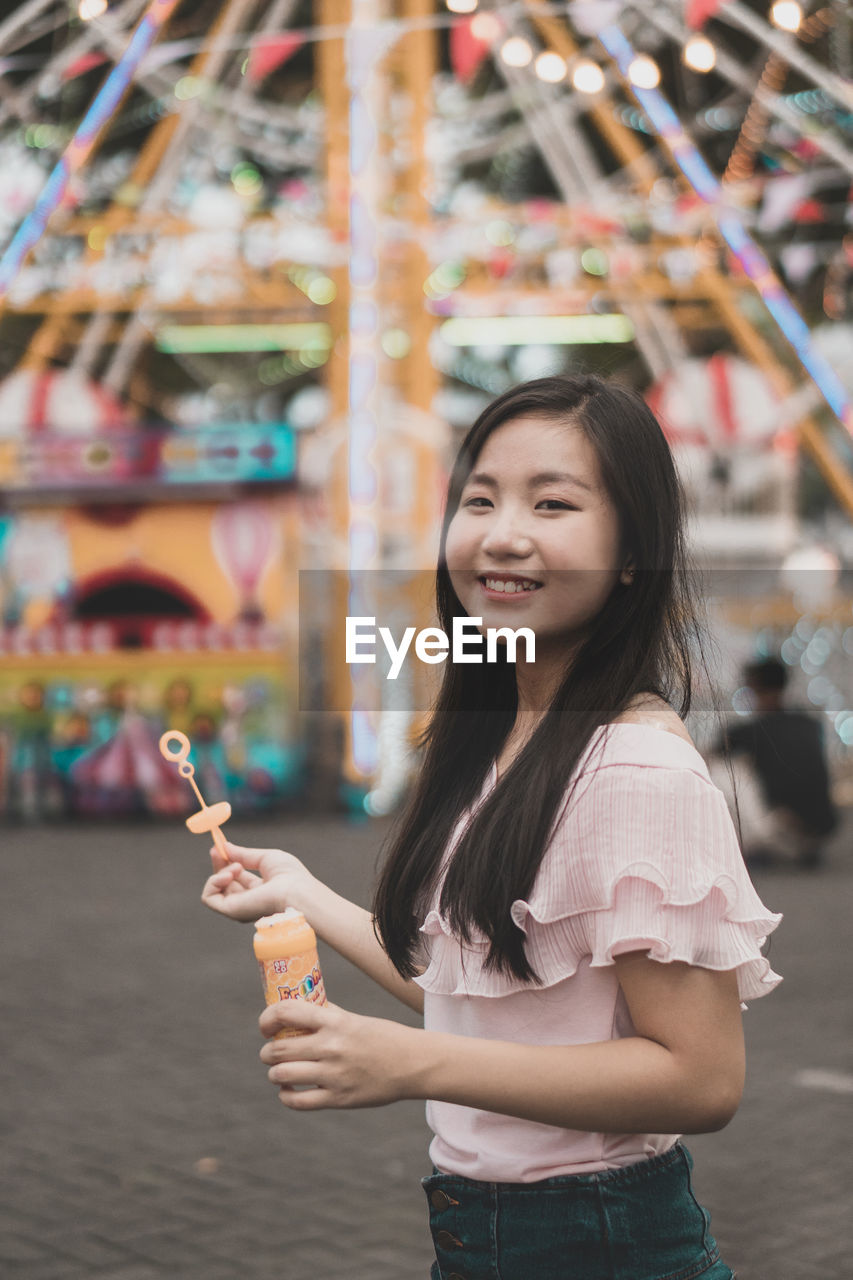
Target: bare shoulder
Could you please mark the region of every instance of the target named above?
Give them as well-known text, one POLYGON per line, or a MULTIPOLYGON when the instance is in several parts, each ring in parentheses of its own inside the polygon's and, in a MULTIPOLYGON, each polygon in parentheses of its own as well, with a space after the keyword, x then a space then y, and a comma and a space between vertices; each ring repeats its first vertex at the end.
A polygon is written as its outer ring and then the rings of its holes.
POLYGON ((635 697, 620 716, 616 717, 615 723, 634 723, 643 724, 670 732, 695 747, 693 742, 682 720, 664 699, 652 694, 642 694, 635 697))

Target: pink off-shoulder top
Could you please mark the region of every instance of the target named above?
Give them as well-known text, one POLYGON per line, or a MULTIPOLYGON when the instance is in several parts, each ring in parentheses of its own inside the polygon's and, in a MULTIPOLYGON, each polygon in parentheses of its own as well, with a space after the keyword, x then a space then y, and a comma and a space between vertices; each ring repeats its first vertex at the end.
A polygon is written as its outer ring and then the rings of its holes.
MULTIPOLYGON (((782 917, 765 909, 747 874, 725 798, 711 780, 702 757, 690 743, 665 730, 632 722, 617 722, 596 733, 577 764, 577 791, 561 812, 529 898, 512 903, 512 918, 525 933, 527 954, 543 985, 537 986, 484 970, 485 937, 462 949, 438 910, 430 910, 421 928, 428 965, 417 981, 424 990, 426 1029, 504 1041, 566 1045, 598 1042, 630 1036, 636 1033, 612 962, 622 952, 642 950, 659 962, 680 961, 715 970, 736 970, 741 1000, 763 996, 781 981, 760 950, 782 917)), ((435 1135, 429 1153, 437 1169, 483 1181, 528 1182, 563 1174, 583 1174, 626 1165, 668 1150, 680 1135, 595 1133, 565 1129, 433 1100, 427 1104, 427 1120, 435 1135)), ((497 783, 494 764, 475 805, 459 821, 447 849, 450 853, 471 816, 497 783)))

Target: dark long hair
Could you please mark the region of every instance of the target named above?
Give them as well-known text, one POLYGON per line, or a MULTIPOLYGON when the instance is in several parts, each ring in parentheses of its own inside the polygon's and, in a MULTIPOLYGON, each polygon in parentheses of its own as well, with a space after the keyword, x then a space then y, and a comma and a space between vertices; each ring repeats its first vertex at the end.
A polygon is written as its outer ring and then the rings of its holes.
MULTIPOLYGON (((486 968, 538 981, 524 950, 524 935, 510 917, 511 902, 529 895, 574 770, 599 726, 611 723, 639 692, 657 693, 686 717, 692 699, 691 646, 702 641, 698 599, 686 553, 684 499, 667 442, 654 415, 637 393, 593 376, 551 376, 508 389, 481 413, 463 442, 450 477, 436 576, 437 609, 441 628, 450 635, 453 617, 466 614, 451 584, 445 553, 447 534, 468 477, 487 439, 500 425, 523 416, 578 425, 597 453, 601 478, 619 518, 621 568, 630 555, 636 570, 630 587, 618 582, 589 626, 548 709, 505 775, 476 812, 451 857, 440 895, 440 907, 458 939, 469 943, 476 929, 489 940, 486 968)), ((374 901, 375 928, 390 959, 403 977, 417 974, 418 931, 456 823, 479 794, 491 765, 514 723, 517 706, 515 667, 505 661, 479 664, 445 663, 441 689, 420 744, 425 751, 420 775, 390 835, 374 901)))

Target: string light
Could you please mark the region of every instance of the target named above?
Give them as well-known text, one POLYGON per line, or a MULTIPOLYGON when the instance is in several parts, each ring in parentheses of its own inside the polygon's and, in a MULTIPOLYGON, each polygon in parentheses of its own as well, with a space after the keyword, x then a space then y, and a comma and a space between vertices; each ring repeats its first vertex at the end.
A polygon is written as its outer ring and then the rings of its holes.
POLYGON ((412 345, 411 338, 407 331, 401 328, 390 328, 383 332, 380 340, 383 352, 391 359, 403 359, 410 353, 412 345))
MULTIPOLYGON (((757 95, 752 98, 743 120, 740 131, 722 179, 724 184, 746 181, 753 174, 757 153, 765 135, 769 118, 769 113, 761 98, 757 95)), ((759 81, 759 87, 777 95, 782 91, 789 69, 784 58, 774 51, 768 56, 759 81)))
MULTIPOLYGON (((756 90, 747 110, 740 132, 723 177, 724 183, 745 181, 753 173, 758 150, 765 136, 770 116, 769 110, 763 104, 762 95, 756 90)), ((776 96, 781 95, 789 70, 787 61, 781 53, 774 51, 768 57, 757 88, 776 96)), ((824 8, 809 16, 799 27, 797 34, 802 43, 813 43, 827 33, 832 23, 832 11, 824 8)), ((822 110, 831 105, 828 99, 821 104, 822 90, 815 90, 789 96, 786 101, 799 110, 809 110, 798 99, 815 102, 814 110, 822 110)), ((793 4, 793 9, 798 9, 799 5, 793 4)))
POLYGON ((204 78, 188 75, 180 78, 176 83, 174 89, 174 95, 181 101, 187 101, 199 96, 203 93, 205 86, 204 78))
POLYGON ((770 11, 770 20, 778 29, 791 33, 798 32, 803 19, 803 11, 797 0, 776 0, 770 11))
POLYGON ((592 276, 606 276, 609 266, 606 252, 591 246, 583 251, 580 259, 583 270, 592 276))
POLYGON ((328 277, 321 275, 311 281, 306 290, 307 297, 317 305, 328 305, 334 300, 337 294, 337 288, 333 281, 328 277))
POLYGON ((514 243, 516 238, 514 226, 506 219, 494 219, 485 225, 485 237, 493 244, 499 247, 506 247, 514 243))
POLYGON ((477 8, 478 0, 446 0, 447 9, 451 12, 461 14, 466 14, 474 12, 477 8))
POLYGON ((620 313, 539 316, 530 315, 477 317, 455 317, 444 322, 439 331, 442 339, 452 347, 482 346, 492 344, 503 346, 601 344, 632 342, 635 332, 631 319, 620 313))
POLYGON ((219 325, 213 324, 192 325, 172 324, 162 326, 155 332, 155 344, 158 350, 170 354, 215 353, 229 353, 259 351, 287 351, 322 348, 328 350, 332 345, 331 330, 325 322, 293 322, 289 323, 219 325))
POLYGON ((567 63, 557 52, 541 52, 535 60, 534 68, 537 75, 540 79, 548 83, 558 83, 565 79, 567 72, 567 63))
POLYGON ((533 51, 528 41, 521 37, 511 37, 501 46, 500 55, 505 64, 512 67, 523 67, 528 65, 532 59, 533 51))
POLYGON ((242 162, 233 168, 230 175, 232 184, 236 192, 242 196, 252 196, 258 194, 263 189, 263 180, 260 174, 254 166, 246 162, 242 162))
POLYGON ((574 65, 571 78, 573 87, 579 92, 592 95, 602 91, 605 84, 604 74, 600 66, 595 62, 589 59, 581 59, 574 65))
MULTIPOLYGON (((839 377, 814 346, 809 328, 796 306, 782 286, 767 256, 746 228, 739 214, 725 209, 721 197, 725 189, 695 146, 666 97, 658 91, 640 91, 637 96, 656 133, 662 138, 674 162, 703 204, 714 206, 716 230, 756 289, 769 314, 794 350, 829 406, 849 433, 853 436, 853 405, 839 377)), ((634 55, 633 47, 619 26, 612 24, 599 30, 598 39, 626 77, 634 55)))
POLYGON ((716 52, 714 46, 708 38, 702 35, 694 35, 687 42, 683 50, 683 58, 684 64, 694 71, 702 73, 710 72, 716 64, 716 52))
POLYGON ((638 88, 650 90, 655 88, 660 82, 660 71, 655 61, 647 55, 642 54, 635 57, 629 65, 627 73, 630 82, 638 88))
POLYGON ((479 12, 471 21, 471 33, 477 40, 491 44, 503 33, 503 26, 501 20, 492 12, 479 12))

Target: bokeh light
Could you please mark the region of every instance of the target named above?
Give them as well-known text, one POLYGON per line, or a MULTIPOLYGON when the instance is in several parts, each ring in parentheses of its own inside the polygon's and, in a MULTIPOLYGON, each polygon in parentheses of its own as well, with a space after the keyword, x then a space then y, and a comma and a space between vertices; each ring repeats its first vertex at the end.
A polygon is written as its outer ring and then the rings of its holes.
POLYGON ((565 79, 567 74, 567 65, 564 59, 554 51, 545 51, 537 56, 534 66, 537 76, 546 83, 558 83, 565 79))
POLYGON ((580 259, 583 270, 589 274, 601 277, 607 274, 609 267, 608 255, 602 250, 591 246, 583 251, 580 259))
POLYGON ((402 359, 410 353, 412 344, 410 335, 403 328, 391 328, 384 331, 380 339, 383 352, 391 359, 402 359))
POLYGON ((697 72, 708 73, 713 69, 716 63, 716 51, 713 44, 706 36, 696 34, 689 39, 683 49, 683 60, 686 66, 697 72))
POLYGON ((513 225, 505 219, 495 219, 486 224, 485 235, 489 242, 500 247, 505 247, 513 243, 516 237, 513 225))
POLYGON ((78 7, 78 15, 81 20, 88 21, 95 19, 103 15, 107 11, 108 5, 108 0, 80 0, 78 7))
POLYGON ((502 34, 504 27, 499 17, 492 12, 479 12, 471 21, 471 33, 478 40, 484 43, 492 43, 502 34))
POLYGON ((532 47, 527 40, 522 37, 511 37, 501 46, 500 55, 505 64, 512 67, 525 67, 531 62, 533 55, 532 47))
POLYGON ((253 165, 244 162, 234 167, 231 172, 231 182, 238 195, 248 197, 258 194, 263 189, 263 179, 260 173, 253 165))
POLYGON ((332 279, 323 275, 314 278, 308 285, 305 291, 309 300, 318 305, 329 305, 337 295, 337 288, 332 279))
POLYGON ((579 92, 591 95, 597 94, 603 90, 605 83, 604 74, 599 64, 589 59, 582 59, 573 66, 571 79, 573 87, 579 92))
POLYGON ((204 80, 197 76, 187 75, 180 78, 175 84, 174 93, 175 97, 180 101, 187 101, 199 96, 202 92, 204 88, 204 80))
POLYGON ((789 33, 796 33, 799 29, 803 19, 803 11, 797 0, 776 0, 770 11, 770 21, 779 29, 789 33))
POLYGON ((642 54, 635 57, 628 68, 628 78, 634 86, 643 89, 654 89, 660 82, 660 71, 656 62, 647 55, 642 54))

